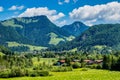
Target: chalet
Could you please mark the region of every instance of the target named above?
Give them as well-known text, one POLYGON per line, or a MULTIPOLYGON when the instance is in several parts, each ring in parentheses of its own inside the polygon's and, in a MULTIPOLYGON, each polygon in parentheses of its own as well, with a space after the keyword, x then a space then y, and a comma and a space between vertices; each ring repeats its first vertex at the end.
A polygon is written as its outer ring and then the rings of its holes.
POLYGON ((61 65, 65 63, 65 60, 60 60, 57 62, 59 66, 60 65, 61 65))
MULTIPOLYGON (((104 61, 102 60, 93 60, 87 59, 83 61, 88 65, 96 64, 100 64, 104 61)), ((63 59, 58 61, 57 60, 57 65, 61 65, 65 63, 65 60, 63 59)), ((80 64, 80 60, 74 59, 74 60, 70 62, 70 64, 74 64, 75 62, 79 62, 80 64)))
POLYGON ((88 65, 93 64, 100 64, 104 61, 102 60, 84 60, 84 62, 88 64, 88 65))
POLYGON ((102 60, 95 60, 96 65, 97 64, 100 64, 104 61, 102 60))
POLYGON ((92 60, 85 60, 83 61, 89 65, 94 63, 94 61, 92 60))
POLYGON ((80 62, 80 60, 74 59, 73 62, 80 62))

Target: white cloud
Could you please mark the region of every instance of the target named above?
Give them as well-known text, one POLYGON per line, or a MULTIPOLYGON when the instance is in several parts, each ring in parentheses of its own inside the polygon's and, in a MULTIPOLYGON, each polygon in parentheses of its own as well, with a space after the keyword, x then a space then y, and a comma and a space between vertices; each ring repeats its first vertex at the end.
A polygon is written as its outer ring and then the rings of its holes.
POLYGON ((58 0, 58 4, 61 5, 64 3, 62 2, 59 0, 58 0))
POLYGON ((18 8, 15 6, 13 6, 8 9, 10 10, 16 10, 18 8))
POLYGON ((65 16, 64 14, 60 12, 60 13, 56 15, 52 15, 48 16, 52 21, 55 21, 65 16))
POLYGON ((65 3, 69 3, 71 1, 69 0, 64 0, 65 3))
POLYGON ((20 10, 24 9, 24 6, 18 6, 14 5, 10 7, 9 10, 20 10))
POLYGON ((74 4, 75 3, 79 0, 73 0, 74 4))
POLYGON ((69 3, 71 1, 69 0, 58 0, 58 4, 61 5, 63 5, 65 3, 69 3))
POLYGON ((120 3, 118 2, 110 2, 110 3, 99 5, 92 6, 88 5, 82 6, 84 7, 79 7, 78 9, 74 9, 73 11, 69 13, 70 17, 75 20, 79 20, 85 22, 85 23, 90 25, 94 24, 107 23, 115 23, 120 22, 120 3))
POLYGON ((0 12, 2 12, 3 11, 3 7, 0 6, 0 12))
POLYGON ((30 17, 35 16, 46 15, 51 21, 55 23, 55 22, 59 21, 59 19, 63 18, 65 15, 61 12, 58 13, 56 10, 50 10, 46 7, 41 7, 37 8, 33 7, 35 8, 28 8, 26 11, 19 15, 19 17, 30 17))
POLYGON ((55 22, 58 26, 63 27, 61 26, 66 25, 67 21, 65 20, 61 21, 57 21, 55 22))

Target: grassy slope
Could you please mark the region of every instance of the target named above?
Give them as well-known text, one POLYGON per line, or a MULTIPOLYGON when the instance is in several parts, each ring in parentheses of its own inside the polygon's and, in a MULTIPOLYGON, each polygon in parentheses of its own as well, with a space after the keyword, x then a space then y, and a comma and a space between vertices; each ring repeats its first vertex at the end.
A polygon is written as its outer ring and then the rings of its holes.
MULTIPOLYGON (((50 40, 49 44, 57 45, 60 41, 66 41, 62 38, 59 38, 58 35, 52 32, 50 34, 49 32, 50 40)), ((70 37, 63 37, 68 41, 70 41, 74 39, 76 37, 72 36, 68 36, 70 37)))
POLYGON ((23 26, 16 24, 15 24, 13 20, 9 20, 9 21, 2 22, 2 25, 7 26, 18 27, 23 28, 23 26))
POLYGON ((54 75, 53 76, 43 77, 28 77, 14 78, 4 79, 0 79, 1 80, 120 80, 120 75, 119 77, 120 73, 120 72, 113 72, 105 70, 97 70, 91 69, 87 71, 81 71, 81 69, 76 69, 76 70, 69 72, 54 72, 50 73, 54 75))
POLYGON ((0 54, 0 56, 3 56, 4 55, 1 51, 0 54))
POLYGON ((56 34, 51 32, 50 34, 49 34, 51 39, 50 40, 49 44, 57 45, 60 41, 64 41, 64 39, 60 38, 59 39, 57 34, 56 36, 56 34))
POLYGON ((13 47, 22 46, 26 46, 30 48, 30 50, 38 50, 45 49, 47 47, 35 46, 26 44, 22 44, 15 42, 6 42, 8 43, 8 47, 13 47))

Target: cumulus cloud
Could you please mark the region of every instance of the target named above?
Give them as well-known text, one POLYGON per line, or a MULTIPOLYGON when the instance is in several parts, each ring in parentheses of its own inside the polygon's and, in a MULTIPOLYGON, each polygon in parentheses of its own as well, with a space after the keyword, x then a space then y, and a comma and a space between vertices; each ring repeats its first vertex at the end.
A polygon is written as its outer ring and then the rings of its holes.
POLYGON ((64 17, 65 15, 61 12, 58 13, 56 10, 50 10, 46 7, 41 7, 37 8, 33 7, 35 8, 31 8, 25 9, 27 10, 18 16, 21 17, 29 17, 36 16, 45 15, 53 22, 54 22, 64 17))
POLYGON ((74 4, 75 3, 79 0, 73 0, 74 4))
POLYGON ((59 1, 58 4, 60 5, 64 4, 63 3, 59 1))
POLYGON ((120 22, 120 3, 118 2, 110 2, 110 3, 98 5, 92 6, 88 5, 82 6, 84 7, 79 7, 77 10, 77 8, 73 10, 73 11, 69 13, 71 19, 72 18, 74 20, 79 20, 84 22, 89 25, 97 24, 104 23, 115 23, 120 22))
POLYGON ((3 7, 0 6, 0 12, 2 12, 3 11, 3 7))
POLYGON ((58 0, 58 4, 61 5, 63 4, 63 2, 59 0, 58 0))
POLYGON ((56 21, 55 24, 56 24, 61 27, 61 26, 66 25, 67 21, 65 20, 61 20, 63 21, 56 21))
POLYGON ((63 2, 68 3, 70 2, 70 0, 66 0, 63 2))
POLYGON ((24 9, 24 6, 20 6, 15 5, 11 6, 8 10, 20 10, 24 9))
MULTIPOLYGON (((61 5, 63 5, 65 3, 70 3, 70 0, 58 0, 58 4, 61 5)), ((74 1, 75 0, 73 0, 73 1, 74 1)))

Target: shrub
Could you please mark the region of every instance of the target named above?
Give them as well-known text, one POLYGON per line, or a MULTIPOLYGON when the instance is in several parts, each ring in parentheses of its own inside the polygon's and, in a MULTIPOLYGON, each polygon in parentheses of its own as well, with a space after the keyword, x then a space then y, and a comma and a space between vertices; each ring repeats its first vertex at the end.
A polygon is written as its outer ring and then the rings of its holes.
POLYGON ((67 71, 72 71, 74 69, 71 67, 67 67, 67 71))
POLYGON ((56 66, 61 64, 57 62, 54 62, 53 65, 56 66))
POLYGON ((98 68, 97 67, 97 64, 93 64, 89 66, 89 68, 94 69, 98 68))
POLYGON ((36 70, 30 73, 31 78, 32 77, 41 76, 49 76, 49 72, 48 71, 44 71, 36 70))
POLYGON ((58 67, 56 68, 55 68, 51 71, 56 72, 63 72, 72 71, 72 67, 58 67))
POLYGON ((81 64, 77 62, 76 62, 71 66, 74 68, 80 68, 81 66, 81 64))
POLYGON ((9 76, 10 72, 8 71, 2 71, 4 72, 0 72, 0 78, 9 78, 9 76))
POLYGON ((10 77, 20 77, 25 76, 25 71, 20 68, 13 68, 15 69, 11 69, 10 77))
POLYGON ((3 78, 18 77, 21 77, 27 75, 29 73, 26 73, 26 71, 19 68, 15 68, 13 69, 0 72, 0 77, 3 78))
POLYGON ((25 76, 30 76, 30 71, 29 70, 25 70, 25 76))
POLYGON ((88 71, 88 69, 86 68, 84 68, 80 71, 88 71))
POLYGON ((33 70, 38 70, 40 68, 36 67, 33 67, 33 70))
POLYGON ((62 66, 66 67, 68 65, 65 63, 63 63, 62 66))
POLYGON ((102 65, 97 65, 96 69, 102 69, 102 65))
POLYGON ((39 76, 48 76, 49 74, 49 72, 47 71, 38 71, 39 76))
POLYGON ((31 77, 35 77, 39 75, 35 72, 31 72, 30 75, 31 77))

